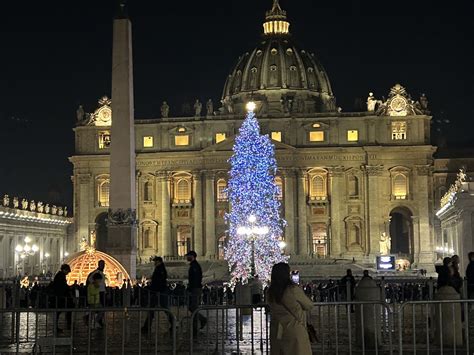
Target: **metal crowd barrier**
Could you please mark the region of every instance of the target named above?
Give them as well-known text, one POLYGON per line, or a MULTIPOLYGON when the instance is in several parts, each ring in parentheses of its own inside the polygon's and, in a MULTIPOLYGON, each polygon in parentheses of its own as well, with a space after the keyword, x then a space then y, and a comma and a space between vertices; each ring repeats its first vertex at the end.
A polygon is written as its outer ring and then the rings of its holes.
POLYGON ((106 354, 110 353, 119 354, 176 354, 177 345, 176 340, 177 320, 170 310, 162 308, 107 308, 85 309, 65 308, 63 309, 20 309, 0 310, 0 351, 9 353, 56 354, 106 354), (147 316, 153 314, 155 321, 149 326, 149 330, 144 335, 141 329, 147 316), (105 318, 102 327, 97 320, 99 314, 104 314, 105 318), (71 322, 69 328, 67 320, 62 320, 70 314, 71 322))
MULTIPOLYGON (((130 308, 62 309, 32 309, 16 308, 0 311, 0 352, 15 353, 22 352, 56 354, 183 354, 221 354, 240 353, 270 354, 270 332, 271 317, 267 304, 248 305, 201 306, 192 313, 182 311, 178 314, 179 307, 163 308, 134 307, 130 308), (155 320, 143 335, 141 328, 152 313, 155 320), (104 329, 97 328, 98 318, 105 313, 104 329), (67 329, 66 313, 71 313, 71 329, 67 329), (59 323, 55 315, 60 312, 59 323), (57 331, 58 326, 63 332, 57 331)), ((381 302, 317 302, 306 318, 316 329, 317 341, 312 344, 314 354, 342 355, 351 354, 471 354, 474 350, 474 300, 448 300, 444 301, 411 301, 400 305, 381 302)))

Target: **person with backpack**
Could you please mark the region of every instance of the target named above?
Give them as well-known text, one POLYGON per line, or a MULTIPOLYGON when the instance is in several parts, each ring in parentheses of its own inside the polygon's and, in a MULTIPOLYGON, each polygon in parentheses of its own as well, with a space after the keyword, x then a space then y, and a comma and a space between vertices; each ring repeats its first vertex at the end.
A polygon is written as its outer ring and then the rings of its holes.
MULTIPOLYGON (((71 271, 71 267, 67 264, 63 264, 60 269, 55 276, 53 282, 52 286, 54 297, 55 295, 56 306, 58 309, 71 307, 72 300, 70 293, 70 289, 67 283, 67 276, 71 271)), ((63 332, 63 330, 59 328, 59 318, 62 311, 56 311, 56 332, 59 333, 63 332)), ((71 324, 72 316, 71 312, 66 312, 67 329, 71 329, 71 324)))
MULTIPOLYGON (((98 268, 90 273, 87 278, 86 285, 88 290, 89 284, 94 283, 94 274, 99 274, 101 277, 97 282, 99 286, 99 299, 100 307, 105 307, 106 303, 105 301, 106 295, 106 282, 105 284, 106 277, 104 273, 105 265, 105 260, 99 260, 98 264, 98 268)), ((97 312, 96 315, 97 324, 101 327, 105 326, 104 325, 103 320, 104 316, 103 312, 97 312)), ((88 322, 88 318, 84 320, 88 322)))

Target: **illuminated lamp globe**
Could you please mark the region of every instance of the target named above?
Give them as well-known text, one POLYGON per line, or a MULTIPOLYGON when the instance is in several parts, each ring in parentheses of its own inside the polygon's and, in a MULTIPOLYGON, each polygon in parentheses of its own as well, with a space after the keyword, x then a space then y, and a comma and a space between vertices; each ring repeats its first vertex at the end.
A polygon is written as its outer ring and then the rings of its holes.
POLYGON ((16 252, 22 252, 23 251, 23 247, 21 245, 17 245, 15 248, 16 252))
POLYGON ((31 241, 32 240, 28 237, 25 237, 24 240, 25 243, 30 243, 31 241))
POLYGON ((246 108, 248 112, 254 112, 255 108, 256 110, 256 106, 255 102, 251 101, 250 101, 246 104, 246 108))
POLYGON ((286 246, 287 245, 286 242, 282 241, 280 241, 279 244, 280 249, 284 249, 286 246))
POLYGON ((37 251, 38 253, 39 248, 35 243, 32 247, 32 251, 36 253, 37 251))
POLYGON ((248 220, 251 224, 252 223, 256 222, 256 217, 254 215, 250 215, 248 218, 248 220))

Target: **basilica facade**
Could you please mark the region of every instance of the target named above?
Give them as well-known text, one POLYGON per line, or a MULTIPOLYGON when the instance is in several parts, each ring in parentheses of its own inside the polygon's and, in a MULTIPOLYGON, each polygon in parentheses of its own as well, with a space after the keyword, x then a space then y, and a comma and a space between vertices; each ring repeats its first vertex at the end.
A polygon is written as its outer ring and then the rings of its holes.
MULTIPOLYGON (((293 260, 315 258, 353 259, 372 263, 381 251, 381 239, 391 238, 390 252, 420 267, 431 265, 436 258, 435 201, 438 186, 434 186, 433 172, 435 147, 430 144, 430 116, 426 96, 414 101, 400 83, 388 89, 388 100, 377 100, 373 94, 369 94, 366 112, 344 112, 337 106, 327 73, 312 52, 296 46, 290 33, 286 13, 275 0, 273 6, 266 14, 262 37, 257 46, 240 57, 225 81, 220 108, 210 100, 203 104, 197 99, 192 117, 170 117, 168 105, 164 101, 160 118, 135 118, 136 170, 136 191, 138 230, 137 244, 139 259, 146 260, 152 255, 179 257, 194 249, 201 258, 222 259, 227 236, 224 216, 230 209, 226 193, 229 165, 234 140, 245 115, 245 104, 254 100, 262 133, 269 135, 274 143, 279 170, 274 182, 280 187, 281 214, 288 224, 281 238, 287 244, 284 250, 293 260)), ((93 113, 85 113, 82 107, 77 110, 78 123, 75 129, 75 154, 69 159, 73 165, 75 244, 95 233, 99 251, 107 245, 107 216, 109 205, 110 171, 109 149, 112 139, 110 127, 113 119, 110 100, 104 96, 93 113)))

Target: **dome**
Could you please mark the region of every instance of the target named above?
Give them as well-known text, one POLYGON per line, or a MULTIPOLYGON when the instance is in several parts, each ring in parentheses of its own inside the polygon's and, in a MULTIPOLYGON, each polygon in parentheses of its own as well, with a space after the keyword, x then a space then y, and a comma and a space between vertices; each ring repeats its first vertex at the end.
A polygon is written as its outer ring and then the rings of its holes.
POLYGON ((268 112, 285 110, 281 103, 288 99, 292 106, 290 111, 301 113, 335 111, 335 100, 328 77, 324 69, 314 55, 296 46, 289 32, 289 24, 286 20, 286 12, 282 10, 277 0, 274 0, 273 9, 267 12, 263 38, 255 49, 242 55, 228 77, 224 88, 223 99, 224 104, 230 102, 235 106, 235 110, 239 111, 238 107, 251 98, 256 101, 262 100, 261 106, 268 106, 268 112), (269 103, 262 104, 266 99, 269 103))
POLYGON ((67 275, 68 284, 72 285, 76 280, 78 284, 85 283, 89 273, 97 269, 97 267, 99 260, 105 260, 105 266, 104 273, 106 277, 106 284, 111 287, 121 286, 124 279, 128 279, 130 278, 126 270, 118 261, 108 254, 98 251, 92 248, 87 249, 72 255, 65 261, 71 268, 71 272, 67 275))

